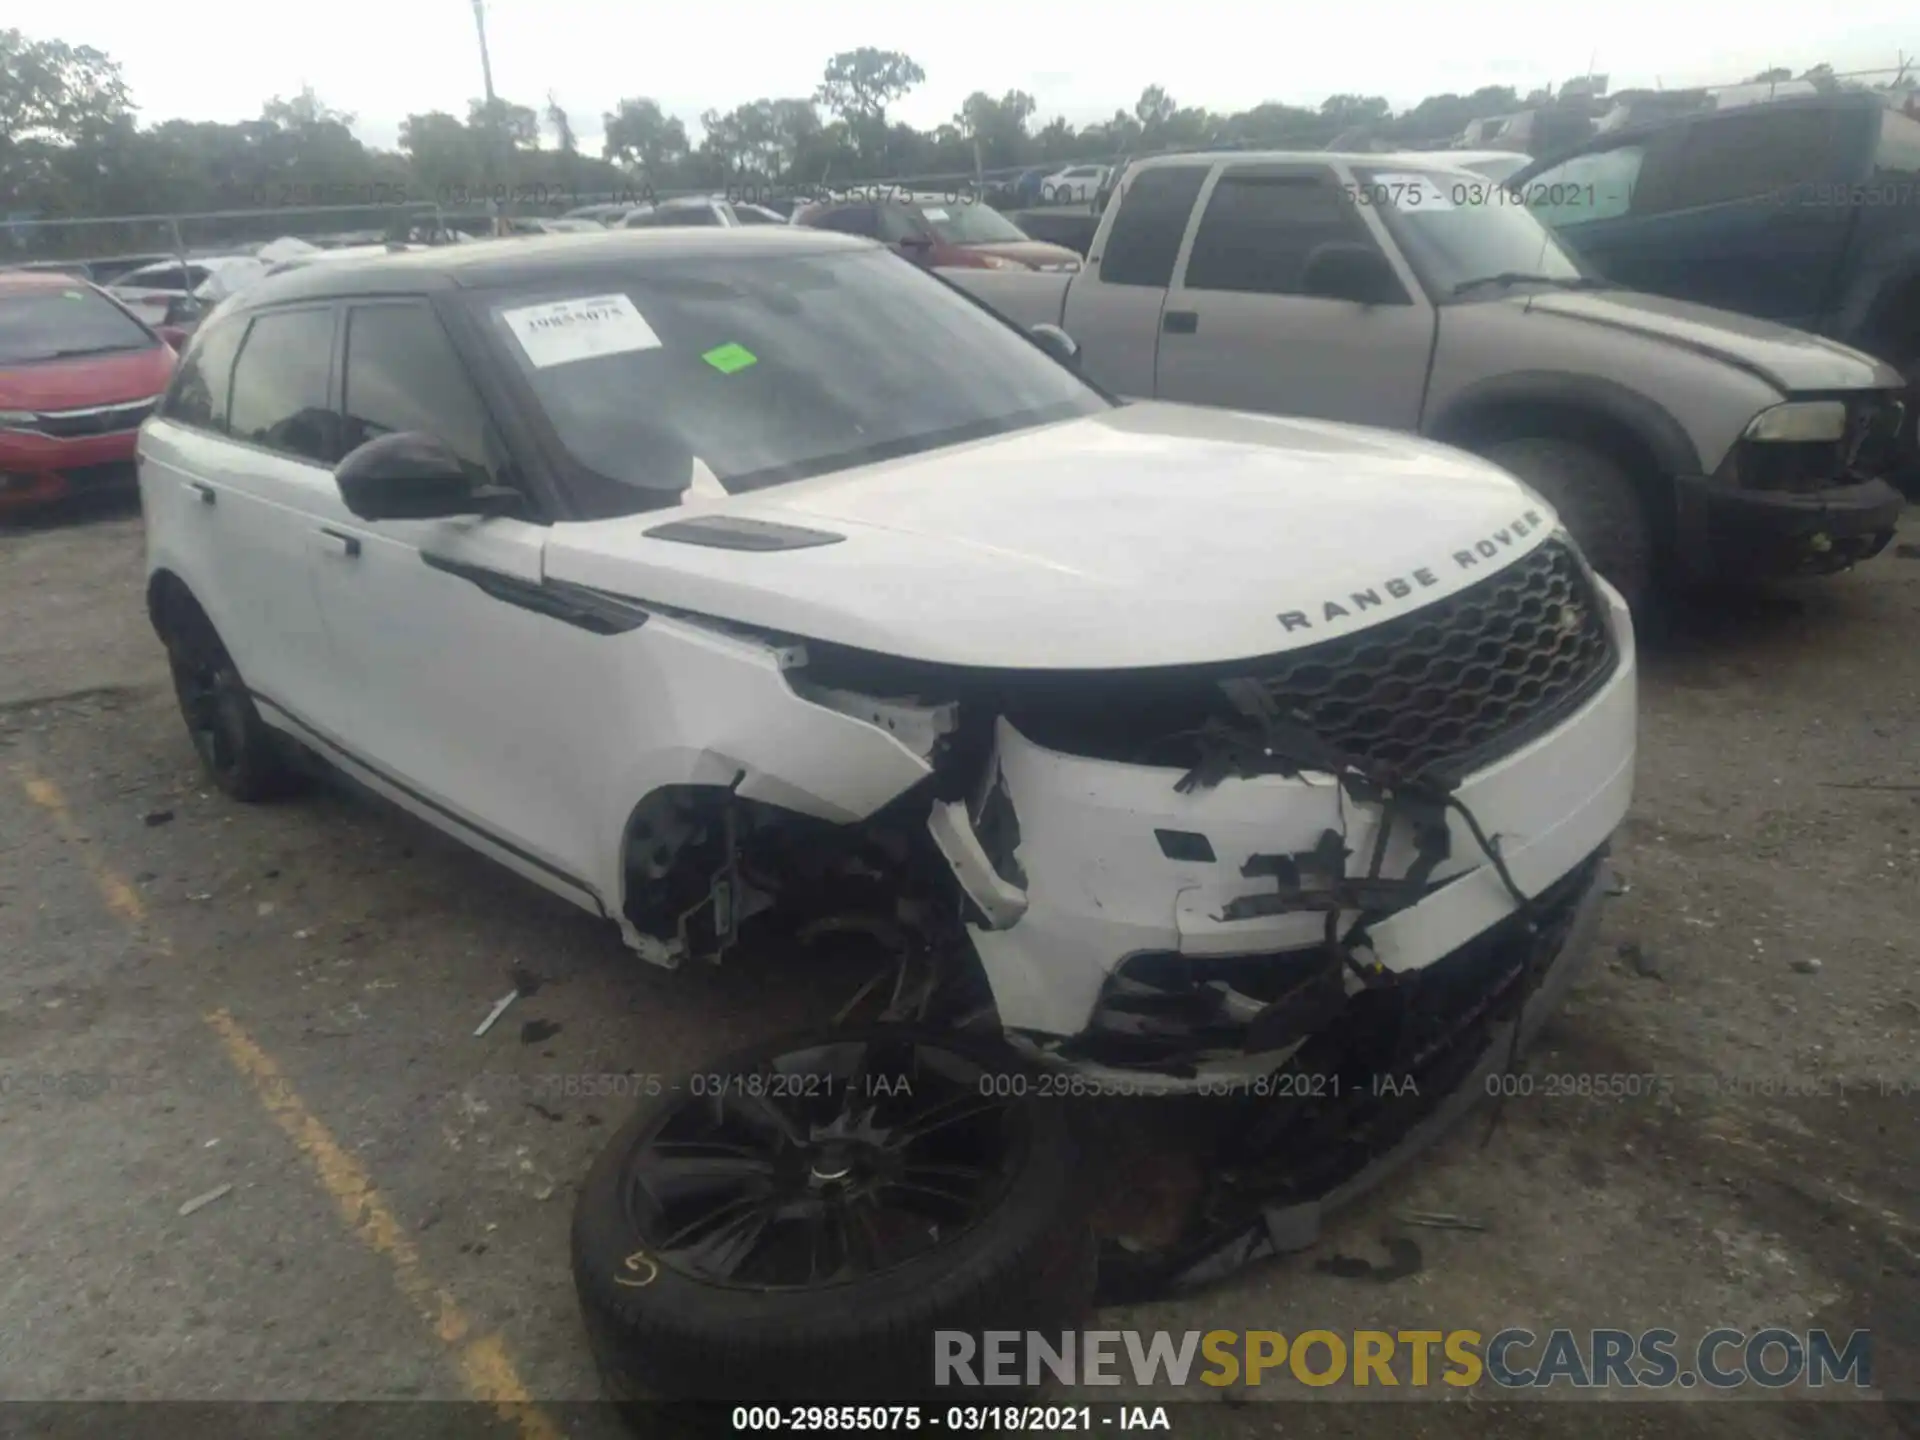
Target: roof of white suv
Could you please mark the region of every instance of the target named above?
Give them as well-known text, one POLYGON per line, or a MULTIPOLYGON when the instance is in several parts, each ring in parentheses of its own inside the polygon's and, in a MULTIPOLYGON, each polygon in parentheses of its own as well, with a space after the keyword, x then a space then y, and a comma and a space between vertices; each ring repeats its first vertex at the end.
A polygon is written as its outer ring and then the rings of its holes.
POLYGON ((874 241, 827 231, 781 226, 755 226, 738 228, 686 228, 558 234, 517 238, 512 245, 439 246, 336 265, 306 265, 269 277, 233 298, 235 311, 294 300, 486 287, 652 261, 668 262, 688 256, 721 252, 745 256, 835 252, 878 248, 874 241))

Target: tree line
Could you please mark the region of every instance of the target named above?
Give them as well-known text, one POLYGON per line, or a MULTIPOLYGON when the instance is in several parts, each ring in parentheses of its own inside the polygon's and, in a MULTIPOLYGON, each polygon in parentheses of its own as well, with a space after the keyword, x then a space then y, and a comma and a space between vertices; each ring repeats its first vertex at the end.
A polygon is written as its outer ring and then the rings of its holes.
POLYGON ((67 218, 417 201, 461 208, 500 197, 524 211, 553 211, 596 196, 717 187, 748 180, 775 185, 832 185, 877 178, 942 175, 1106 159, 1153 148, 1206 144, 1317 148, 1354 133, 1414 148, 1442 145, 1474 121, 1541 104, 1597 104, 1606 87, 1586 77, 1522 96, 1510 85, 1434 95, 1396 114, 1382 97, 1340 93, 1311 108, 1272 101, 1231 115, 1180 104, 1157 84, 1104 122, 1076 128, 1060 117, 1035 127, 1038 101, 1025 91, 971 94, 950 121, 925 131, 892 120, 889 108, 925 81, 925 70, 908 55, 866 46, 832 56, 811 96, 761 99, 699 116, 700 139, 650 97, 625 98, 602 117, 602 153, 583 154, 574 119, 553 93, 538 107, 501 99, 471 102, 464 116, 435 110, 406 116, 395 151, 368 146, 353 134, 354 117, 328 105, 311 90, 266 102, 258 119, 231 124, 174 119, 143 126, 118 64, 100 49, 1 31, 0 44, 0 218, 67 218))

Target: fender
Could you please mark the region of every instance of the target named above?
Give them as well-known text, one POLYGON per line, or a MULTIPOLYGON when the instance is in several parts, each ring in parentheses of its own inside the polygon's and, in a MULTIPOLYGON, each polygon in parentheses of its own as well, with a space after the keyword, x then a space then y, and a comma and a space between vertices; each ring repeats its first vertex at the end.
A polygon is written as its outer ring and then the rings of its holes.
POLYGON ((1877 347, 1888 341, 1914 342, 1913 336, 1889 333, 1884 327, 1890 310, 1902 296, 1920 286, 1920 228, 1864 256, 1826 330, 1834 338, 1885 359, 1895 358, 1881 354, 1877 347))
POLYGON ((1616 423, 1639 439, 1650 450, 1663 474, 1671 476, 1702 474, 1703 463, 1696 446, 1681 423, 1658 402, 1613 380, 1559 371, 1522 371, 1493 377, 1475 384, 1458 394, 1440 414, 1429 418, 1422 432, 1441 441, 1466 428, 1478 414, 1536 403, 1582 410, 1616 423))

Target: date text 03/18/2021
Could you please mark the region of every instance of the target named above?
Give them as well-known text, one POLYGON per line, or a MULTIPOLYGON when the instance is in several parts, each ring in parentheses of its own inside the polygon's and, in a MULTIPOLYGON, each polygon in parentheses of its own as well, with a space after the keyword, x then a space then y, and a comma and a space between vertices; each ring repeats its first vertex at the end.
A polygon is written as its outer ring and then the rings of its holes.
POLYGON ((743 1405, 733 1407, 729 1422, 733 1433, 865 1433, 929 1431, 956 1434, 982 1433, 1079 1434, 1130 1431, 1172 1432, 1175 1428, 1165 1405, 975 1405, 940 1407, 909 1405, 743 1405))

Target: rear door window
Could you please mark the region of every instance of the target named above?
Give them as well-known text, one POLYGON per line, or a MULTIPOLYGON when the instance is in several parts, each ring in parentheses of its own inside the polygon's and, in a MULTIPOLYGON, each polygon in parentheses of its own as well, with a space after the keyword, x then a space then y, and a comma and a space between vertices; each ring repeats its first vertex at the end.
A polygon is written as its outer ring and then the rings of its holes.
POLYGON ((331 306, 265 313, 255 318, 242 345, 232 378, 228 411, 228 432, 234 438, 316 464, 331 466, 340 459, 340 416, 331 408, 330 379, 335 320, 331 306))
POLYGON ((1832 107, 1778 107, 1756 104, 1722 115, 1693 120, 1677 158, 1674 173, 1664 188, 1649 184, 1654 177, 1644 176, 1645 205, 1635 204, 1636 214, 1683 210, 1777 195, 1783 198, 1794 189, 1832 181, 1835 172, 1837 111, 1832 107))

